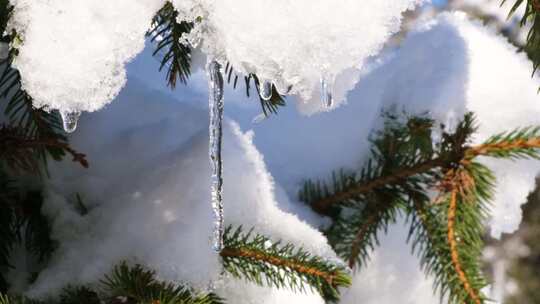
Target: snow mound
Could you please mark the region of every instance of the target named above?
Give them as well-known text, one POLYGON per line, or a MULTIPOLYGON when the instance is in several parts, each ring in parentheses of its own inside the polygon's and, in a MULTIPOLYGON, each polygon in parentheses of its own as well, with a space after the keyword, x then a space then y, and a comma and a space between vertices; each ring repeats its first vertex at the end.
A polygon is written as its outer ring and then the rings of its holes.
MULTIPOLYGON (((72 139, 74 145, 88 153, 91 169, 85 170, 66 164, 53 168, 53 178, 47 192, 44 210, 53 220, 53 237, 61 243, 49 266, 41 273, 37 281, 29 290, 30 295, 39 296, 56 292, 66 284, 89 283, 96 282, 118 262, 126 259, 156 270, 161 279, 190 285, 204 290, 213 284, 232 303, 243 303, 262 299, 262 303, 273 303, 272 299, 286 296, 307 303, 323 303, 317 293, 295 294, 289 291, 274 291, 219 277, 221 268, 218 257, 211 246, 212 215, 210 201, 210 169, 207 152, 208 134, 206 113, 182 103, 172 102, 158 93, 140 89, 145 86, 136 82, 105 111, 83 118, 80 129, 72 139), (74 193, 80 193, 91 212, 82 218, 73 209, 74 193), (236 294, 230 291, 232 285, 247 290, 254 298, 246 298, 244 293, 236 294), (125 117, 121 122, 115 119, 120 116, 125 117), (96 136, 96 132, 103 132, 103 136, 96 136)), ((258 232, 302 246, 315 254, 334 260, 335 256, 322 234, 293 215, 279 210, 274 192, 274 182, 267 170, 261 155, 252 144, 253 133, 242 133, 234 122, 228 121, 225 125, 224 152, 225 206, 226 224, 242 225, 248 229, 254 226, 258 232)))
POLYGON ((34 99, 34 106, 61 110, 66 112, 89 111, 98 110, 113 99, 124 85, 126 80, 124 65, 144 48, 144 34, 149 27, 153 16, 158 9, 164 4, 165 0, 125 0, 103 1, 96 0, 74 1, 52 0, 10 0, 15 7, 15 13, 11 24, 22 37, 23 41, 14 65, 21 73, 24 88, 34 99))
MULTIPOLYGON (((265 83, 273 82, 281 93, 298 94, 306 104, 306 114, 322 110, 320 97, 323 84, 332 92, 336 78, 349 69, 360 69, 367 58, 378 53, 388 37, 399 29, 402 13, 425 0, 359 1, 345 0, 336 5, 335 1, 327 0, 268 1, 262 0, 184 0, 173 1, 180 14, 178 19, 196 22, 195 30, 185 39, 194 45, 198 45, 211 57, 223 62, 230 62, 237 72, 256 73, 265 83)), ((67 3, 61 0, 10 0, 16 8, 12 25, 22 34, 23 42, 15 65, 22 74, 23 86, 35 100, 35 106, 69 112, 92 111, 98 110, 113 99, 125 83, 125 64, 143 49, 144 34, 150 25, 152 16, 166 1, 160 0, 79 1, 67 3)), ((345 91, 337 86, 335 94, 337 103, 344 100, 345 91)))
MULTIPOLYGON (((417 30, 409 35, 397 55, 384 66, 379 73, 391 76, 380 76, 388 79, 382 85, 389 89, 382 95, 382 104, 386 106, 397 105, 413 113, 429 112, 435 119, 451 128, 455 126, 464 113, 471 111, 475 113, 480 127, 475 138, 475 143, 480 143, 492 135, 522 127, 540 124, 540 106, 537 93, 539 83, 538 78, 530 76, 531 62, 503 37, 478 23, 469 21, 463 13, 442 14, 435 20, 420 25, 417 30)), ((499 238, 502 232, 509 233, 516 231, 521 220, 521 205, 526 202, 526 197, 535 188, 535 177, 540 171, 540 162, 533 160, 517 161, 513 162, 496 159, 482 159, 484 163, 494 170, 497 178, 497 190, 494 199, 490 223, 492 236, 499 238)))
MULTIPOLYGON (((425 1, 421 0, 397 0, 387 1, 367 0, 361 1, 347 0, 338 2, 327 0, 268 1, 262 0, 204 0, 174 1, 180 12, 189 12, 179 18, 203 17, 189 40, 199 42, 204 52, 220 60, 229 62, 236 70, 245 74, 255 73, 264 81, 272 82, 281 93, 297 94, 306 105, 301 107, 307 113, 319 112, 323 106, 321 100, 321 81, 325 82, 332 90, 336 77, 350 69, 360 69, 367 58, 378 53, 389 36, 400 29, 401 13, 425 1)), ((344 101, 344 92, 336 91, 333 95, 342 97, 335 102, 344 101)))

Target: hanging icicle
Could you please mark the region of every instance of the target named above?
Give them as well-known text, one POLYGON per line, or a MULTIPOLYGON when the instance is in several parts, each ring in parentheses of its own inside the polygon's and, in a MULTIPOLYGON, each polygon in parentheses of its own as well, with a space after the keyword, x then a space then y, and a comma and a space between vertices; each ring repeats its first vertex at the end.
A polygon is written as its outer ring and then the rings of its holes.
POLYGON ((221 66, 216 60, 209 60, 206 67, 209 84, 209 107, 210 119, 209 132, 210 136, 209 147, 209 154, 212 167, 211 188, 211 192, 212 206, 214 218, 213 243, 213 249, 218 252, 222 251, 223 245, 224 223, 222 193, 223 184, 222 167, 222 137, 223 133, 222 126, 224 101, 223 98, 223 77, 221 71, 221 66))
POLYGON ((334 79, 324 72, 321 77, 320 84, 321 82, 321 101, 324 107, 327 108, 331 108, 333 105, 333 89, 334 79))
POLYGON ((79 118, 80 118, 81 112, 77 111, 73 112, 65 111, 60 111, 61 116, 63 123, 63 128, 67 133, 71 133, 75 131, 76 130, 79 118))

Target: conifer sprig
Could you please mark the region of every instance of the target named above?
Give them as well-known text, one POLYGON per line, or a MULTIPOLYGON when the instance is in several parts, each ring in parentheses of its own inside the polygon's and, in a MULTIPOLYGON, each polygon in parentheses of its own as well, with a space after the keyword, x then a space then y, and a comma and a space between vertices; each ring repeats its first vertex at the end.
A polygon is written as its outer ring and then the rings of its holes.
MULTIPOLYGON (((44 165, 40 168, 46 168, 48 158, 58 161, 69 154, 84 167, 89 166, 83 153, 79 153, 68 145, 67 138, 63 133, 61 120, 56 113, 49 112, 33 107, 32 98, 22 87, 20 73, 11 66, 17 50, 11 49, 8 57, 0 60, 0 100, 6 103, 0 106, 8 120, 6 124, 0 126, 0 161, 16 169, 39 172, 40 164, 44 165)), ((17 36, 13 34, 8 38, 13 39, 17 36)))
POLYGON ((12 207, 13 206, 17 196, 17 190, 14 186, 12 180, 10 179, 0 170, 0 240, 2 240, 0 243, 0 292, 8 289, 9 285, 7 281, 2 274, 10 267, 9 259, 11 251, 18 237, 16 226, 16 216, 12 207))
POLYGON ((334 174, 330 185, 320 181, 307 183, 300 195, 303 200, 310 202, 315 210, 332 217, 333 223, 327 233, 330 243, 339 255, 348 261, 350 266, 358 269, 364 265, 374 247, 378 244, 378 233, 386 230, 388 224, 394 221, 399 214, 406 214, 411 225, 409 237, 413 250, 420 258, 423 269, 435 278, 435 289, 451 303, 482 304, 488 299, 480 292, 487 284, 481 270, 480 257, 483 244, 484 223, 487 216, 488 205, 494 191, 495 178, 490 170, 476 161, 477 156, 511 159, 538 158, 540 150, 540 128, 524 128, 493 136, 480 145, 470 146, 469 142, 476 129, 474 117, 469 112, 452 133, 443 132, 440 142, 432 143, 431 135, 432 123, 423 119, 425 124, 411 123, 420 121, 410 117, 406 124, 401 123, 393 117, 389 117, 391 122, 373 141, 372 156, 360 173, 344 173, 334 174), (441 192, 434 199, 430 194, 434 190, 441 192))
POLYGON ((486 298, 480 290, 487 284, 481 270, 480 258, 483 245, 484 222, 487 217, 487 210, 494 186, 494 177, 490 170, 481 164, 474 162, 464 161, 460 167, 448 170, 439 187, 441 191, 440 200, 434 202, 435 206, 430 207, 434 213, 430 222, 424 218, 423 227, 426 233, 437 233, 431 237, 438 237, 430 243, 430 248, 423 248, 433 252, 425 252, 423 256, 429 256, 431 260, 423 261, 423 267, 430 273, 434 274, 436 278, 442 293, 447 295, 450 303, 468 303, 478 304, 485 303, 486 298), (434 226, 436 219, 445 219, 445 225, 439 222, 434 226), (443 244, 444 236, 447 237, 443 244))
POLYGON ((245 234, 240 226, 234 230, 229 226, 224 233, 224 248, 220 254, 222 258, 225 269, 234 276, 263 285, 280 288, 289 288, 295 291, 305 291, 306 284, 318 292, 328 301, 336 301, 340 298, 338 287, 348 287, 351 283, 351 279, 344 266, 340 266, 313 255, 301 248, 296 248, 291 244, 274 243, 266 237, 259 234, 254 234, 252 229, 245 234))
POLYGON ((52 153, 61 153, 54 156, 61 157, 66 154, 70 154, 74 162, 78 163, 83 167, 87 169, 89 165, 85 155, 71 148, 63 136, 53 136, 43 138, 39 137, 31 137, 25 129, 18 127, 0 126, 0 164, 4 165, 14 170, 33 172, 39 172, 41 163, 40 160, 46 161, 47 154, 44 153, 48 151, 52 153))
MULTIPOLYGON (((520 22, 520 26, 524 27, 530 24, 530 28, 526 38, 525 50, 533 63, 533 70, 532 74, 534 74, 540 65, 540 0, 516 0, 509 13, 508 16, 514 15, 520 6, 525 5, 525 11, 520 22)), ((507 2, 507 0, 502 0, 501 5, 507 2)))
POLYGON ((146 35, 151 38, 151 42, 156 43, 156 48, 153 53, 154 56, 161 55, 159 71, 166 67, 167 71, 166 77, 168 85, 173 89, 175 88, 178 80, 185 84, 191 73, 191 47, 186 44, 182 39, 184 34, 188 34, 193 29, 193 24, 188 22, 177 22, 178 13, 171 2, 167 2, 156 14, 153 19, 151 28, 146 35))
MULTIPOLYGON (((151 29, 146 33, 152 42, 156 43, 156 48, 152 55, 160 57, 160 65, 159 70, 166 68, 167 72, 166 76, 168 85, 173 89, 175 88, 178 80, 185 84, 190 76, 191 72, 191 62, 192 50, 191 46, 186 43, 184 35, 189 34, 193 27, 193 23, 178 20, 178 13, 171 2, 169 0, 155 15, 152 22, 151 29)), ((259 89, 260 85, 260 79, 254 74, 249 74, 245 76, 240 76, 234 72, 233 68, 230 64, 226 64, 224 71, 224 76, 229 84, 233 83, 233 88, 236 88, 240 77, 244 78, 246 93, 247 97, 250 97, 252 91, 251 87, 253 82, 259 99, 264 116, 277 113, 278 108, 285 105, 285 98, 279 93, 273 84, 270 99, 263 98, 259 89)))
POLYGON ((101 282, 104 287, 104 290, 110 299, 125 297, 129 302, 138 303, 181 304, 179 303, 192 304, 219 304, 223 302, 218 296, 212 293, 204 294, 197 294, 190 288, 156 280, 154 271, 146 270, 140 265, 136 265, 131 267, 124 262, 114 268, 111 274, 107 275, 101 282))
MULTIPOLYGON (((286 105, 285 98, 276 89, 275 85, 271 84, 271 95, 269 99, 263 98, 260 88, 261 83, 257 75, 253 74, 248 74, 247 76, 243 76, 244 80, 245 88, 247 97, 250 97, 251 91, 252 81, 254 86, 260 102, 263 113, 265 116, 269 116, 271 114, 277 114, 279 107, 286 105)), ((236 89, 239 77, 242 77, 236 74, 232 66, 228 62, 225 67, 224 73, 229 84, 232 82, 233 88, 236 89)))
POLYGON ((406 123, 398 121, 399 117, 385 113, 387 119, 385 128, 374 137, 373 141, 372 155, 359 172, 346 173, 342 170, 339 174, 332 174, 332 181, 330 185, 322 181, 306 181, 303 188, 299 194, 300 200, 306 202, 316 211, 323 214, 327 214, 332 205, 341 205, 364 200, 366 195, 374 191, 385 192, 401 192, 405 189, 416 189, 425 183, 429 183, 439 173, 435 170, 449 162, 450 152, 445 153, 448 145, 444 142, 439 152, 435 150, 431 140, 433 121, 425 117, 409 117, 406 123))
POLYGON ((391 192, 387 195, 381 193, 379 195, 375 194, 370 196, 367 201, 359 206, 352 207, 347 210, 347 215, 342 217, 338 217, 326 233, 329 241, 336 253, 347 261, 349 267, 353 269, 363 267, 369 259, 369 255, 378 243, 378 233, 381 231, 386 231, 389 224, 394 223, 401 206, 404 202, 398 197, 392 197, 391 192))
POLYGON ((486 156, 498 158, 511 159, 533 158, 538 159, 540 155, 539 151, 540 147, 540 127, 530 127, 526 128, 518 129, 510 132, 498 134, 490 138, 482 144, 468 148, 465 152, 465 158, 473 158, 477 156, 486 156))

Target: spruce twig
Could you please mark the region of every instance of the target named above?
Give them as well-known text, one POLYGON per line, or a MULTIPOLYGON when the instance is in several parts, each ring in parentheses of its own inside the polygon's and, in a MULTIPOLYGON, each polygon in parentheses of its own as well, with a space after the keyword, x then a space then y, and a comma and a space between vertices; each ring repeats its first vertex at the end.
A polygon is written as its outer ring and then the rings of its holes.
POLYGON ((280 288, 289 288, 295 291, 304 291, 306 284, 318 291, 327 301, 337 301, 339 297, 339 287, 350 286, 351 280, 344 267, 331 263, 309 253, 301 248, 296 248, 291 244, 283 244, 279 242, 272 243, 267 237, 257 234, 253 234, 253 230, 243 234, 241 226, 234 230, 230 226, 225 230, 224 243, 224 249, 220 252, 225 269, 235 277, 242 278, 260 284, 280 288))

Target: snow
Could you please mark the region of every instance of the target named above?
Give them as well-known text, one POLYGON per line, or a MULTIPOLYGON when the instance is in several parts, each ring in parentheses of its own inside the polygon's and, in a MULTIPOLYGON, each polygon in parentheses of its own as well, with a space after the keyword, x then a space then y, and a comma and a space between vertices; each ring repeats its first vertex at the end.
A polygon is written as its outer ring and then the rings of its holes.
MULTIPOLYGON (((224 64, 229 61, 236 71, 246 74, 255 73, 264 81, 272 82, 283 93, 292 85, 291 94, 301 96, 304 113, 322 111, 320 82, 323 78, 330 88, 339 76, 351 69, 361 69, 366 59, 378 53, 389 36, 400 28, 401 14, 425 0, 362 1, 346 0, 337 5, 331 0, 272 1, 258 0, 183 0, 173 1, 180 13, 179 20, 195 21, 196 27, 185 39, 195 46, 200 46, 204 53, 224 64)), ((125 84, 125 64, 142 50, 144 35, 154 14, 166 1, 147 0, 103 2, 94 0, 67 4, 61 0, 10 0, 16 7, 12 26, 22 34, 23 39, 16 65, 24 79, 23 87, 35 98, 34 106, 61 110, 65 112, 95 111, 110 102, 125 84)), ((337 103, 343 102, 344 92, 338 84, 334 93, 337 103)))
MULTIPOLYGON (((325 78, 328 83, 333 83, 337 77, 351 69, 361 69, 367 58, 377 54, 390 35, 400 29, 401 13, 425 1, 419 0, 400 0, 388 1, 366 0, 362 1, 344 0, 337 5, 331 0, 266 1, 262 0, 223 0, 219 1, 179 0, 174 2, 181 12, 187 12, 185 16, 179 16, 187 19, 202 15, 202 20, 196 28, 190 40, 200 41, 200 46, 205 53, 222 61, 227 61, 238 71, 245 74, 256 73, 262 81, 271 81, 281 93, 286 92, 288 87, 293 86, 290 94, 300 96, 300 108, 308 115, 326 108, 321 102, 320 80, 325 78)), ((337 88, 333 95, 342 96, 347 91, 341 91, 337 88)), ((341 103, 345 99, 337 97, 334 102, 341 103)))
MULTIPOLYGON (((531 64, 523 53, 520 53, 502 37, 498 36, 490 29, 482 27, 479 23, 468 22, 464 14, 457 13, 453 15, 444 14, 434 22, 429 22, 422 26, 405 41, 398 55, 383 68, 381 73, 388 75, 387 87, 391 88, 381 96, 383 104, 388 105, 395 103, 414 113, 421 113, 428 110, 433 117, 450 127, 455 126, 458 120, 465 112, 472 111, 476 114, 480 128, 475 139, 476 144, 492 135, 520 127, 539 124, 540 106, 537 93, 538 79, 530 77, 531 64), (415 77, 411 79, 410 74, 414 70, 415 77), (422 69, 415 68, 423 65, 422 69)), ((498 183, 498 188, 494 199, 490 223, 492 237, 500 237, 501 233, 510 233, 516 230, 521 220, 521 204, 525 203, 527 194, 535 188, 535 177, 540 171, 540 163, 534 160, 513 162, 487 159, 482 161, 495 170, 498 183)))
MULTIPOLYGON (((364 160, 369 147, 367 138, 373 128, 382 125, 378 117, 381 110, 393 107, 413 113, 421 114, 427 112, 438 121, 450 128, 455 127, 459 119, 468 111, 475 111, 480 127, 474 142, 478 143, 492 135, 519 127, 539 124, 540 113, 537 91, 539 79, 530 77, 531 63, 502 37, 496 35, 493 30, 482 27, 478 22, 470 22, 463 13, 442 14, 436 19, 419 24, 398 49, 388 52, 377 61, 372 62, 365 68, 369 71, 360 77, 358 85, 347 96, 348 104, 333 111, 306 118, 289 108, 282 109, 277 117, 268 119, 256 125, 242 119, 246 110, 242 102, 237 106, 230 102, 226 112, 247 128, 253 128, 257 134, 255 141, 270 168, 279 168, 272 172, 278 182, 283 185, 291 197, 295 196, 304 178, 327 178, 332 170, 341 168, 352 169, 359 168, 364 160), (283 134, 290 139, 284 142, 283 134)), ((520 161, 482 160, 494 169, 499 183, 494 201, 489 225, 493 236, 498 237, 503 233, 511 233, 517 229, 521 220, 521 204, 525 203, 527 194, 534 188, 536 175, 540 170, 538 161, 520 161)))
MULTIPOLYGON (((161 279, 177 282, 187 282, 196 288, 205 289, 211 284, 223 288, 230 285, 232 279, 219 280, 220 268, 218 258, 211 246, 212 215, 210 203, 210 170, 207 151, 208 136, 206 111, 173 101, 158 93, 144 89, 144 85, 133 79, 123 95, 105 111, 81 118, 79 130, 74 134, 73 145, 87 153, 92 165, 89 170, 77 168, 68 163, 52 169, 53 178, 46 196, 45 213, 53 219, 53 237, 61 241, 61 245, 53 260, 29 291, 30 295, 42 295, 57 291, 68 283, 94 282, 122 259, 141 263, 157 271, 161 279), (81 193, 91 212, 85 217, 77 216, 71 201, 76 193, 81 193), (116 120, 118 116, 126 117, 120 121, 116 120), (105 136, 94 136, 96 131, 105 136)), ((224 147, 224 177, 227 182, 225 201, 226 223, 248 227, 256 227, 256 231, 303 246, 315 254, 334 260, 335 256, 321 233, 304 223, 295 216, 281 211, 277 206, 273 180, 252 141, 253 132, 242 133, 235 123, 228 120, 225 124, 224 147)), ((313 293, 296 295, 285 291, 287 297, 308 303, 323 303, 319 296, 313 293)), ((284 291, 275 293, 268 290, 268 303, 284 291)), ((233 303, 240 303, 228 293, 222 293, 233 303)), ((254 301, 258 292, 252 291, 254 301)))
MULTIPOLYGON (((503 22, 507 21, 509 12, 516 2, 516 0, 508 0, 504 1, 494 0, 458 0, 452 2, 452 5, 458 7, 468 7, 477 9, 483 13, 490 16, 497 18, 499 21, 503 22)), ((525 11, 525 5, 520 5, 520 7, 516 10, 515 14, 515 18, 521 18, 525 11)))
POLYGON ((144 43, 144 35, 148 28, 155 12, 164 4, 164 0, 67 1, 59 0, 10 0, 15 9, 11 24, 22 37, 23 42, 19 49, 15 65, 22 75, 24 89, 34 98, 34 106, 62 110, 66 112, 94 111, 101 108, 115 97, 124 85, 126 80, 124 65, 143 49, 144 43))

